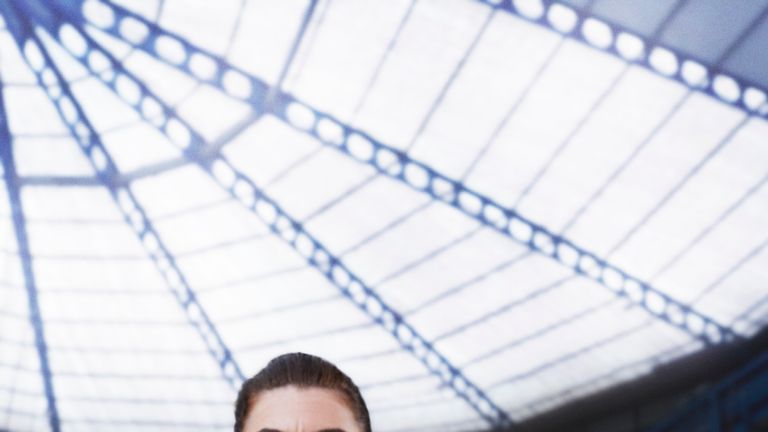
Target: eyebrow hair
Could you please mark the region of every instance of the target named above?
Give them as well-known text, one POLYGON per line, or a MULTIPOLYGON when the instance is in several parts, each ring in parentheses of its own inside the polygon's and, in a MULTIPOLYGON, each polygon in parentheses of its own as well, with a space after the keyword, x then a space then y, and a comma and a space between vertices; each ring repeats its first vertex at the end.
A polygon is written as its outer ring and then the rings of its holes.
MULTIPOLYGON (((316 432, 347 432, 342 429, 338 428, 329 428, 331 429, 325 429, 319 430, 316 432)), ((283 432, 281 431, 276 429, 268 428, 263 428, 258 431, 260 432, 283 432)))

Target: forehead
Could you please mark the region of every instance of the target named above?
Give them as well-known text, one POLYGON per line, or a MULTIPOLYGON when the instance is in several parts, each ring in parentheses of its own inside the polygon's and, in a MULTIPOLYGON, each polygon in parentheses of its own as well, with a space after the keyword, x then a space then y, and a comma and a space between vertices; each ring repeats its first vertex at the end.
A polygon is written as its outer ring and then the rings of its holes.
POLYGON ((251 406, 245 423, 244 432, 259 432, 263 430, 285 432, 316 432, 320 431, 335 432, 360 432, 352 411, 342 394, 338 391, 314 387, 304 388, 299 388, 295 386, 287 386, 261 392, 251 406))

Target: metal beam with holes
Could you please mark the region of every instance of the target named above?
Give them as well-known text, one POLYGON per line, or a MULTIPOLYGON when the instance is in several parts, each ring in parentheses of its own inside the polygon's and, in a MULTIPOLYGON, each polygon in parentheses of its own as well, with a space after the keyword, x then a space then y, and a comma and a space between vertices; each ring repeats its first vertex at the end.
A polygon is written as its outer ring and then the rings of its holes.
MULTIPOLYGON (((34 343, 38 357, 45 398, 46 398, 48 423, 52 432, 60 432, 60 422, 53 382, 53 376, 50 365, 43 321, 38 298, 38 292, 32 265, 32 259, 27 235, 25 218, 20 193, 19 183, 14 161, 10 133, 8 127, 3 91, 3 86, 0 82, 0 160, 11 209, 11 215, 18 247, 18 254, 21 264, 24 278, 29 310, 29 319, 34 333, 34 343)), ((0 3, 0 10, 4 9, 0 3)))
POLYGON ((0 4, 5 16, 13 21, 11 32, 28 65, 36 76, 38 85, 43 88, 66 126, 95 170, 103 186, 107 188, 127 223, 136 234, 151 259, 166 281, 170 290, 182 308, 190 325, 194 327, 221 371, 223 377, 235 391, 245 378, 232 353, 221 337, 217 329, 204 310, 176 263, 128 186, 119 185, 114 181, 119 175, 116 166, 58 68, 39 39, 25 13, 32 2, 14 6, 13 2, 0 4))
POLYGON ((607 288, 619 296, 626 298, 652 315, 686 332, 708 344, 722 342, 738 338, 737 334, 710 317, 677 300, 556 233, 520 214, 514 209, 505 207, 489 197, 471 189, 465 184, 441 173, 424 163, 411 158, 405 153, 380 142, 366 133, 343 124, 333 117, 302 104, 289 95, 283 95, 275 104, 274 111, 277 116, 296 128, 312 136, 323 143, 375 168, 378 172, 400 181, 411 187, 451 206, 485 225, 543 255, 549 257, 607 288))
MULTIPOLYGON (((543 255, 551 258, 611 290, 615 295, 626 298, 655 317, 708 344, 718 343, 738 338, 738 334, 710 317, 675 299, 565 238, 474 190, 398 150, 379 141, 362 131, 349 126, 330 115, 306 105, 289 94, 279 91, 269 105, 269 111, 288 124, 349 156, 373 167, 377 170, 459 210, 487 226, 543 255)), ((83 11, 76 4, 57 0, 58 9, 76 25, 91 25, 144 51, 160 61, 173 66, 202 82, 217 87, 231 96, 249 103, 256 109, 263 109, 268 85, 222 58, 194 45, 177 35, 162 29, 144 18, 110 2, 87 2, 92 9, 83 11)), ((103 56, 88 54, 88 64, 103 56)), ((145 103, 141 103, 142 114, 146 114, 145 103)), ((66 43, 64 34, 60 34, 61 39, 66 43)), ((65 26, 57 32, 64 33, 65 26)))
POLYGON ((768 105, 766 105, 766 95, 768 91, 759 84, 731 76, 719 66, 707 65, 704 61, 655 43, 618 24, 606 22, 554 0, 533 0, 527 1, 505 0, 473 0, 554 31, 566 37, 607 53, 644 68, 662 77, 674 80, 693 90, 705 93, 727 104, 734 106, 759 117, 768 118, 768 105))
MULTIPOLYGON (((377 293, 349 269, 274 201, 263 193, 254 182, 221 156, 207 157, 204 138, 167 106, 149 89, 85 32, 71 26, 66 31, 76 32, 67 37, 79 37, 83 51, 75 56, 96 77, 109 87, 145 120, 153 123, 155 127, 181 149, 192 160, 198 163, 229 193, 265 222, 273 233, 288 242, 290 246, 306 259, 309 264, 318 270, 349 300, 395 338, 401 346, 425 365, 429 371, 438 377, 493 427, 509 428, 514 424, 504 410, 497 406, 479 387, 474 384, 396 311, 379 297, 377 293), (94 66, 87 60, 93 55, 103 56, 111 70, 108 75, 94 66), (148 100, 158 104, 160 111, 165 114, 161 120, 142 109, 148 100), (126 85, 133 87, 135 91, 125 92, 126 85)), ((63 23, 59 23, 48 29, 58 33, 63 23)))

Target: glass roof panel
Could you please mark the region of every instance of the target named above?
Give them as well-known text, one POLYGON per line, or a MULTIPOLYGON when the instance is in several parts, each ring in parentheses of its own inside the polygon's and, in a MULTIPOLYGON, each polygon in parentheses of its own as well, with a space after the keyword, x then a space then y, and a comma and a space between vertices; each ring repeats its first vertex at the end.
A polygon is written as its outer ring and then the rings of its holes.
POLYGON ((0 65, 0 429, 25 430, 229 430, 236 387, 278 353, 310 351, 336 363, 359 384, 369 404, 376 430, 486 430, 527 419, 599 390, 652 373, 654 366, 759 332, 768 320, 766 203, 768 112, 755 71, 744 64, 764 32, 764 7, 735 11, 714 3, 663 2, 637 13, 624 2, 568 2, 580 12, 569 31, 553 18, 565 5, 528 9, 516 1, 493 8, 474 0, 227 2, 53 1, 1 2, 0 65), (712 61, 722 57, 741 69, 735 81, 712 75, 712 61), (660 51, 623 31, 660 35, 668 51, 660 51), (641 47, 638 61, 627 61, 624 42, 641 47), (699 46, 702 27, 723 43, 699 46), (686 63, 678 48, 704 64, 686 63))

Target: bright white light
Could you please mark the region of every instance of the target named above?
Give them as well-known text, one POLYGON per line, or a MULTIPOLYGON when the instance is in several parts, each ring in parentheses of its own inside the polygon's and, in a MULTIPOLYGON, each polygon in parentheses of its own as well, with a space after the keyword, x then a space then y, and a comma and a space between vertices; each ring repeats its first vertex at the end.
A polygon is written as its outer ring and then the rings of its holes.
POLYGON ((682 77, 689 86, 698 87, 706 85, 708 78, 708 73, 705 67, 699 63, 689 60, 685 60, 682 66, 682 77))
POLYGON ((322 249, 318 248, 314 252, 312 258, 320 270, 321 269, 325 273, 329 268, 330 258, 327 252, 322 249))
POLYGON ((226 91, 231 95, 237 98, 246 99, 251 96, 252 88, 250 79, 238 72, 233 70, 229 70, 224 73, 223 80, 223 84, 226 91))
POLYGON ((151 122, 157 126, 164 124, 165 120, 162 107, 159 102, 155 99, 151 97, 144 97, 141 104, 141 114, 146 118, 151 120, 151 122))
POLYGON ((255 189, 247 182, 241 179, 235 183, 233 190, 235 195, 242 203, 248 207, 254 206, 255 200, 255 189))
POLYGON ((674 303, 669 302, 666 307, 666 313, 670 320, 672 322, 677 325, 683 325, 685 322, 685 316, 683 311, 680 306, 674 303))
POLYGON ((58 80, 55 74, 51 68, 45 67, 41 73, 41 77, 44 84, 49 89, 59 89, 58 85, 58 80))
POLYGON ((616 47, 619 53, 627 60, 634 61, 643 57, 645 48, 644 43, 639 37, 629 33, 622 32, 618 36, 616 42, 616 47))
POLYGON ((587 18, 582 25, 582 32, 585 38, 590 44, 603 49, 608 48, 613 42, 613 35, 609 26, 605 23, 594 18, 587 18))
POLYGON ((624 277, 619 272, 612 268, 608 267, 603 272, 603 278, 606 285, 614 291, 618 291, 622 289, 624 284, 624 277))
POLYGON ((473 215, 479 215, 482 209, 482 202, 480 198, 476 195, 463 190, 459 194, 458 198, 461 208, 473 215))
POLYGON ((407 182, 414 187, 421 189, 426 189, 429 185, 429 181, 430 179, 428 171, 423 167, 417 164, 413 163, 407 163, 404 170, 404 175, 407 182))
POLYGON ((109 60, 102 52, 93 50, 88 55, 88 63, 90 69, 96 72, 101 72, 111 66, 111 64, 109 60))
POLYGON ((692 332, 697 333, 702 333, 704 329, 704 322, 700 316, 696 314, 688 313, 686 320, 686 325, 692 332))
POLYGON ((332 120, 327 118, 322 118, 317 125, 317 133, 323 141, 338 145, 343 143, 344 139, 344 133, 343 129, 339 124, 332 120))
POLYGON ((624 284, 625 290, 630 300, 636 303, 640 303, 644 297, 644 290, 642 286, 636 281, 632 279, 627 279, 624 284))
POLYGON ((763 91, 750 87, 744 91, 743 97, 744 103, 750 110, 757 110, 766 103, 766 95, 763 91))
POLYGON ((65 47, 73 54, 79 57, 85 56, 88 46, 86 41, 76 29, 67 23, 61 26, 59 30, 59 36, 65 47))
POLYGON ((255 209, 258 215, 268 224, 273 224, 276 219, 278 214, 277 210, 273 204, 265 200, 259 200, 256 205, 255 209))
POLYGON ((113 25, 115 20, 114 13, 111 8, 101 2, 94 0, 88 0, 83 3, 83 14, 89 22, 100 28, 107 28, 113 25))
POLYGON ((549 21, 555 29, 563 33, 569 33, 574 29, 578 21, 578 16, 572 9, 559 3, 553 3, 548 10, 547 17, 549 21))
POLYGON ((356 281, 352 281, 348 288, 351 296, 358 305, 363 305, 367 297, 368 297, 363 287, 360 282, 356 281))
POLYGON ((557 253, 560 260, 565 264, 571 267, 576 267, 579 257, 579 252, 569 244, 564 242, 562 242, 557 245, 557 253))
POLYGON ((214 176, 224 187, 229 188, 233 187, 236 179, 236 175, 232 168, 227 164, 220 160, 218 160, 213 163, 212 168, 212 172, 214 176))
POLYGON ((170 119, 166 125, 166 132, 172 141, 182 149, 187 148, 191 142, 191 133, 188 127, 183 124, 179 121, 175 119, 170 119))
POLYGON ((382 312, 383 308, 379 300, 373 297, 368 297, 366 300, 365 306, 369 313, 374 317, 378 318, 382 312))
POLYGON ((78 120, 79 116, 76 108, 70 97, 65 96, 60 98, 58 102, 60 108, 65 119, 68 123, 73 124, 78 120))
POLYGON ((294 102, 289 105, 286 110, 286 116, 289 122, 296 127, 303 130, 310 130, 315 126, 316 118, 314 112, 305 106, 294 102))
POLYGON ((509 231, 513 238, 524 243, 529 242, 533 233, 532 227, 527 223, 517 217, 513 217, 510 221, 509 227, 509 231))
POLYGON ((596 260, 591 255, 583 254, 580 258, 578 265, 581 270, 586 274, 592 277, 596 277, 596 273, 599 273, 600 269, 598 264, 596 260))
POLYGON ((214 77, 217 71, 217 66, 213 59, 205 55, 198 53, 194 53, 190 59, 189 66, 193 74, 202 80, 209 80, 214 77))
POLYGON ((454 387, 459 391, 462 392, 466 390, 468 386, 468 385, 465 379, 459 376, 455 376, 452 382, 454 387))
POLYGON ((173 64, 181 64, 187 59, 187 53, 182 43, 171 37, 164 35, 160 35, 155 41, 155 48, 159 56, 173 64))
POLYGON ((193 324, 198 325, 202 325, 203 321, 203 316, 204 318, 203 312, 200 307, 197 303, 190 303, 187 307, 187 312, 190 320, 193 324))
POLYGON ((100 171, 106 171, 108 164, 107 158, 104 152, 98 147, 92 147, 90 155, 96 169, 100 171))
POLYGON ((158 251, 159 247, 159 243, 157 238, 153 233, 148 233, 144 235, 142 240, 144 245, 146 249, 150 254, 154 254, 158 251))
POLYGON ((648 308, 653 312, 658 315, 662 314, 665 309, 666 301, 657 293, 649 290, 646 294, 645 303, 648 308))
POLYGON ((542 231, 536 231, 533 238, 533 242, 536 247, 543 253, 547 255, 551 255, 554 253, 555 249, 554 241, 550 235, 542 231))
POLYGON ((660 73, 664 75, 671 76, 675 75, 678 70, 678 60, 674 53, 666 49, 659 47, 652 49, 649 59, 650 64, 660 73))
POLYGON ((129 193, 126 189, 121 188, 117 192, 117 200, 120 207, 124 213, 128 214, 132 212, 135 208, 134 202, 129 193))
POLYGON ((336 264, 333 268, 332 273, 333 280, 341 287, 346 287, 350 283, 351 279, 348 271, 347 271, 340 266, 336 264))
POLYGON ((499 229, 505 229, 509 221, 505 213, 501 208, 493 204, 489 203, 484 206, 483 210, 483 214, 484 218, 488 221, 494 226, 499 229))
POLYGON ((127 40, 136 45, 143 43, 149 34, 149 28, 142 22, 132 17, 125 17, 120 21, 119 30, 120 34, 127 40))
POLYGON ((397 329, 397 335, 399 339, 405 343, 409 343, 414 336, 412 331, 406 326, 404 325, 400 325, 397 329))
POLYGON ((382 325, 386 331, 394 332, 396 325, 394 316, 392 312, 386 309, 381 315, 382 325))
POLYGON ((32 68, 36 71, 40 71, 45 65, 45 60, 41 52, 36 43, 29 39, 24 46, 24 54, 26 59, 32 68))
POLYGON ((544 6, 541 0, 513 0, 515 8, 517 9, 519 13, 527 18, 535 20, 539 18, 543 15, 544 11, 544 6))
POLYGON ((724 75, 718 75, 714 77, 713 88, 716 94, 723 99, 729 102, 735 102, 741 97, 741 90, 737 82, 731 77, 724 75))
POLYGON ((445 201, 450 202, 454 200, 456 192, 456 187, 455 189, 454 184, 445 179, 441 177, 433 177, 431 180, 431 190, 435 196, 445 201))
POLYGON ((376 152, 375 158, 375 162, 378 167, 383 170, 387 172, 393 172, 397 174, 401 168, 399 159, 393 151, 386 148, 378 148, 376 152))
POLYGON ((363 161, 368 161, 373 157, 374 151, 374 147, 370 140, 358 134, 353 134, 347 138, 347 147, 350 154, 356 158, 363 161))
POLYGON ((133 105, 138 104, 141 98, 141 91, 139 86, 134 80, 123 74, 119 74, 116 79, 116 87, 119 94, 129 103, 133 105))
POLYGON ((311 257, 315 249, 314 242, 303 232, 298 235, 295 242, 295 246, 298 252, 303 256, 307 258, 311 257))

